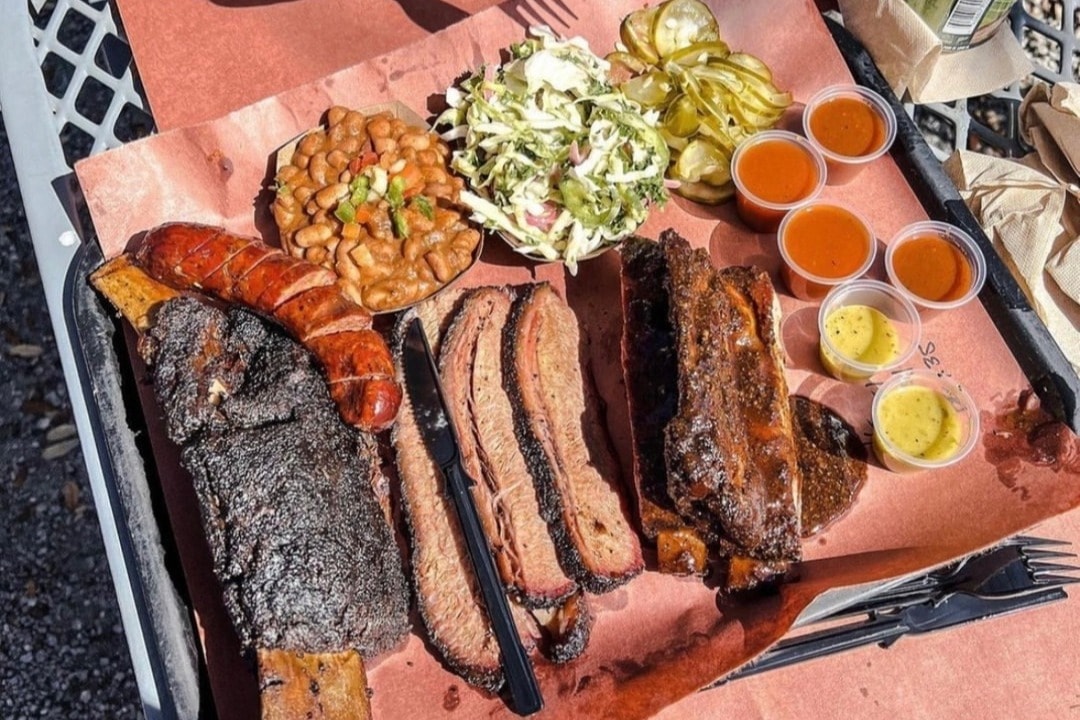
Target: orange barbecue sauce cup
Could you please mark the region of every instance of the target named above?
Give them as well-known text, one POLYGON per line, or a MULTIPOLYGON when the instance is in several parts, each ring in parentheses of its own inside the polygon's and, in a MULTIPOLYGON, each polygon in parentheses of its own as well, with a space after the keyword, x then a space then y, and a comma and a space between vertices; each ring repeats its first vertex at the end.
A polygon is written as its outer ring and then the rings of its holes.
POLYGON ((922 221, 905 227, 890 241, 885 260, 886 271, 893 285, 917 306, 926 311, 947 310, 962 306, 979 294, 985 281, 987 272, 985 258, 973 238, 959 227, 936 221, 922 221))
POLYGON ((775 233, 787 212, 799 205, 815 198, 825 186, 826 166, 823 157, 806 139, 787 131, 771 130, 756 134, 739 145, 732 158, 732 176, 736 190, 736 209, 743 222, 754 231, 765 233, 775 233))
POLYGON ((781 223, 778 233, 778 247, 783 260, 781 275, 790 292, 799 299, 814 300, 823 299, 835 285, 860 277, 870 269, 876 254, 876 241, 866 221, 857 213, 846 207, 825 201, 812 201, 789 212, 781 223))
POLYGON ((895 114, 889 104, 877 93, 859 86, 829 86, 813 96, 807 104, 803 116, 803 129, 811 144, 823 154, 828 170, 828 184, 841 185, 851 182, 869 163, 883 155, 895 140, 897 125, 895 114))

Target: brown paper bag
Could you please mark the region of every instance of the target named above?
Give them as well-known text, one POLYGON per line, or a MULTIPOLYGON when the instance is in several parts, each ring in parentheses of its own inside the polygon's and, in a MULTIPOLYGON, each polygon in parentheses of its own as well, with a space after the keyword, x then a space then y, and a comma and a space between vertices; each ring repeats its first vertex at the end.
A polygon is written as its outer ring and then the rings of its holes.
POLYGON ((945 169, 1024 291, 1029 301, 1075 368, 1080 372, 1080 241, 1074 229, 1080 216, 1077 199, 1080 189, 1061 182, 1045 172, 1014 161, 990 157, 967 151, 957 151, 943 164, 945 169))

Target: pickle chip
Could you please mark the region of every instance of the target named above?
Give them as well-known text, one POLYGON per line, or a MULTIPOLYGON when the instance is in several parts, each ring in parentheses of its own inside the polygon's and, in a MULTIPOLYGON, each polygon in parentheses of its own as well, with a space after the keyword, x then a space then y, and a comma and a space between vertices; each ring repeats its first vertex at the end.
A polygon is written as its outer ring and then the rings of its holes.
POLYGON ((684 182, 674 189, 675 193, 692 201, 704 204, 717 205, 730 199, 734 193, 734 187, 730 183, 723 186, 716 186, 704 182, 688 183, 684 182))
POLYGON ((620 27, 620 38, 630 53, 648 63, 653 64, 659 62, 660 57, 652 43, 652 29, 658 11, 657 7, 639 9, 629 14, 623 21, 620 27))
POLYGON ((699 139, 690 142, 680 154, 672 170, 673 177, 682 182, 694 183, 703 182, 715 186, 723 186, 731 180, 730 165, 730 156, 717 146, 705 139, 699 139))
POLYGON ((724 42, 718 40, 706 42, 696 42, 676 51, 664 59, 670 62, 674 62, 687 67, 706 65, 724 60, 731 55, 730 47, 724 42))
POLYGON ((755 56, 745 53, 735 52, 730 54, 724 59, 729 63, 755 75, 764 82, 771 83, 773 79, 772 73, 768 66, 755 56))
POLYGON ((655 108, 664 104, 673 90, 673 85, 669 75, 656 69, 632 78, 622 85, 621 89, 625 96, 647 108, 655 108))
POLYGON ((642 60, 627 52, 616 51, 608 54, 604 59, 610 64, 609 75, 610 81, 616 85, 621 85, 633 77, 647 71, 648 65, 642 60))
POLYGON ((698 130, 700 123, 697 107, 691 99, 685 94, 681 94, 669 104, 664 114, 662 122, 662 129, 674 137, 685 138, 691 136, 698 130))
POLYGON ((720 37, 718 24, 710 9, 700 0, 670 0, 660 6, 652 27, 652 35, 654 47, 661 57, 666 57, 679 50, 695 43, 718 41, 720 37))

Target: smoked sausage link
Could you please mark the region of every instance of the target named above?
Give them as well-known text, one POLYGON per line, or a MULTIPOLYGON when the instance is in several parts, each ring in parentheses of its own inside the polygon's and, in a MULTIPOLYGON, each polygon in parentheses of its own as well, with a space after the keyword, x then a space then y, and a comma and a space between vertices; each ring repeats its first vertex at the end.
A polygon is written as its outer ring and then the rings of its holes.
POLYGON ((337 276, 321 266, 292 257, 253 238, 236 235, 217 227, 186 223, 169 223, 149 230, 133 258, 153 279, 179 290, 197 289, 224 301, 237 303, 278 322, 316 357, 324 371, 332 395, 344 420, 360 429, 375 432, 388 428, 394 421, 403 393, 395 379, 391 355, 384 338, 371 328, 371 314, 351 301, 337 286, 337 276))

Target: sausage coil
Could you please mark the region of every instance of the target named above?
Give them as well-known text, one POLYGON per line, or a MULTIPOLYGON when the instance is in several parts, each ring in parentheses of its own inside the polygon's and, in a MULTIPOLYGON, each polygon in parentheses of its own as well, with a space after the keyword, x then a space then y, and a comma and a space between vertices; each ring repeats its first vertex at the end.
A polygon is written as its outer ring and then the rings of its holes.
POLYGON ((317 358, 324 370, 332 397, 345 421, 365 431, 380 431, 392 425, 403 394, 395 378, 391 356, 385 340, 371 327, 371 315, 341 292, 335 274, 319 265, 291 257, 255 238, 233 235, 220 228, 187 223, 169 223, 150 230, 133 258, 153 279, 179 290, 195 289, 258 312, 279 323, 317 358))

